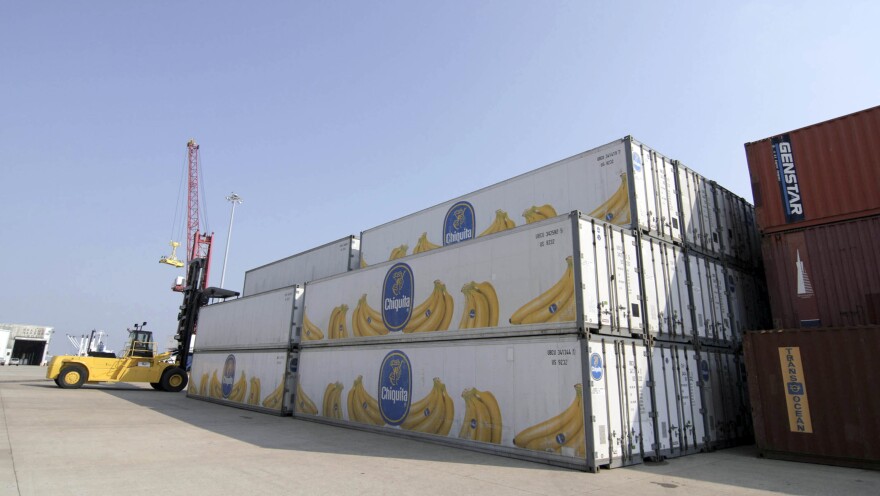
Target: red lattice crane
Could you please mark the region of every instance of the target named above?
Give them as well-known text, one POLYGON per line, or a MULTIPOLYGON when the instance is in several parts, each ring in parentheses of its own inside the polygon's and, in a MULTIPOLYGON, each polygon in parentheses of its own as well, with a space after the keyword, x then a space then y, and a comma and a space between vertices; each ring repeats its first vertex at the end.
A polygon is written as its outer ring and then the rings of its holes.
MULTIPOLYGON (((200 170, 199 145, 192 139, 187 142, 187 205, 186 222, 187 254, 186 265, 194 259, 203 257, 206 261, 201 290, 207 287, 210 264, 213 233, 209 234, 200 232, 200 210, 199 192, 200 170)), ((182 268, 185 264, 175 258, 175 251, 179 243, 172 241, 171 245, 173 249, 171 257, 162 257, 159 262, 182 268)), ((177 278, 172 289, 176 291, 183 291, 185 284, 183 276, 177 278)))

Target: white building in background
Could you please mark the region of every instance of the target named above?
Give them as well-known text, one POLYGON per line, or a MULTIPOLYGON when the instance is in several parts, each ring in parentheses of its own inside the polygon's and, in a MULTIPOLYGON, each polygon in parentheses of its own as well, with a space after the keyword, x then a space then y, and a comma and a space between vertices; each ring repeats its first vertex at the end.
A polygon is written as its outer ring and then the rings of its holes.
POLYGON ((51 327, 23 324, 0 323, 0 355, 3 359, 3 363, 9 363, 10 358, 19 358, 22 365, 39 365, 43 363, 47 355, 49 342, 55 329, 51 327))

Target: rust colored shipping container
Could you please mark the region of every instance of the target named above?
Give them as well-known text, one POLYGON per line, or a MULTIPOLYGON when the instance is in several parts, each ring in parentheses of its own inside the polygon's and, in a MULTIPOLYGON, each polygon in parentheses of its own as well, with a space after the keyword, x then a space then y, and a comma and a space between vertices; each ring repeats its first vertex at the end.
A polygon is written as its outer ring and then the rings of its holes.
POLYGON ((880 375, 880 327, 855 327, 746 332, 743 345, 756 443, 765 457, 876 469, 880 467, 880 398, 875 382, 880 375))
POLYGON ((762 248, 774 327, 779 328, 880 325, 880 229, 880 215, 851 221, 834 223, 802 229, 763 235, 762 248))
POLYGON ((869 109, 755 142, 745 144, 758 226, 762 232, 767 233, 856 218, 880 213, 880 106, 869 109))

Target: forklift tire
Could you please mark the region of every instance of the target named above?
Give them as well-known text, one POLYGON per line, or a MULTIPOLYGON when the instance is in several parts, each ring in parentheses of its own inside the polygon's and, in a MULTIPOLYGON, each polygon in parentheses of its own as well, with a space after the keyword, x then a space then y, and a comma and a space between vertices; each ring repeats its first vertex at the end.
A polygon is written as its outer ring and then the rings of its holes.
POLYGON ((177 367, 169 367, 163 374, 160 383, 163 390, 170 392, 178 392, 182 390, 186 387, 188 380, 188 376, 184 369, 177 367))
POLYGON ((63 367, 60 372, 56 380, 59 387, 66 389, 73 389, 80 388, 88 379, 88 371, 84 366, 77 364, 72 364, 63 367))
POLYGON ((153 389, 157 390, 161 390, 163 389, 161 384, 157 382, 151 382, 150 384, 153 389))

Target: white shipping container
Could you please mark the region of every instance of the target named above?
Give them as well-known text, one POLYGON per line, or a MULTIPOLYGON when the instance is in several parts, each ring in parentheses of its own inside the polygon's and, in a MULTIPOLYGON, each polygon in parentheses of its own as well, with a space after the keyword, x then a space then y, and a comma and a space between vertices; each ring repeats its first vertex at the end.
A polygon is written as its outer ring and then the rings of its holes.
POLYGON ((704 444, 713 449, 737 445, 750 440, 752 431, 750 411, 748 407, 747 394, 741 357, 729 349, 705 347, 698 352, 700 387, 703 395, 702 399, 705 412, 706 434, 704 444))
POLYGON ((209 305, 201 308, 199 316, 196 351, 239 349, 262 349, 287 348, 297 337, 297 328, 301 323, 302 304, 304 288, 300 286, 294 286, 209 305))
POLYGON ((294 415, 394 434, 434 440, 521 458, 542 460, 558 465, 594 470, 600 467, 629 465, 654 455, 650 447, 654 442, 647 377, 647 360, 643 344, 631 339, 608 337, 589 342, 572 334, 461 341, 390 343, 372 345, 338 346, 309 342, 303 345, 294 415))
POLYGON ((289 372, 295 369, 296 356, 291 356, 287 350, 254 351, 228 350, 226 351, 196 352, 193 356, 193 360, 187 393, 188 397, 221 403, 226 405, 278 414, 286 414, 290 412, 291 391, 296 375, 289 372), (292 359, 294 367, 290 368, 292 359))
POLYGON ((379 263, 401 256, 474 239, 489 233, 575 210, 618 226, 635 227, 666 239, 681 240, 678 201, 675 191, 675 169, 672 161, 631 138, 627 137, 547 166, 362 232, 362 265, 379 263))
POLYGON ((698 357, 692 345, 680 343, 669 343, 655 342, 652 352, 652 361, 655 380, 656 408, 658 420, 658 439, 660 455, 667 458, 677 457, 701 451, 705 446, 705 420, 702 412, 698 357))
POLYGON ((341 239, 283 259, 246 271, 242 296, 248 296, 295 285, 302 285, 310 281, 324 278, 358 268, 360 257, 360 240, 354 236, 349 236, 341 239))

